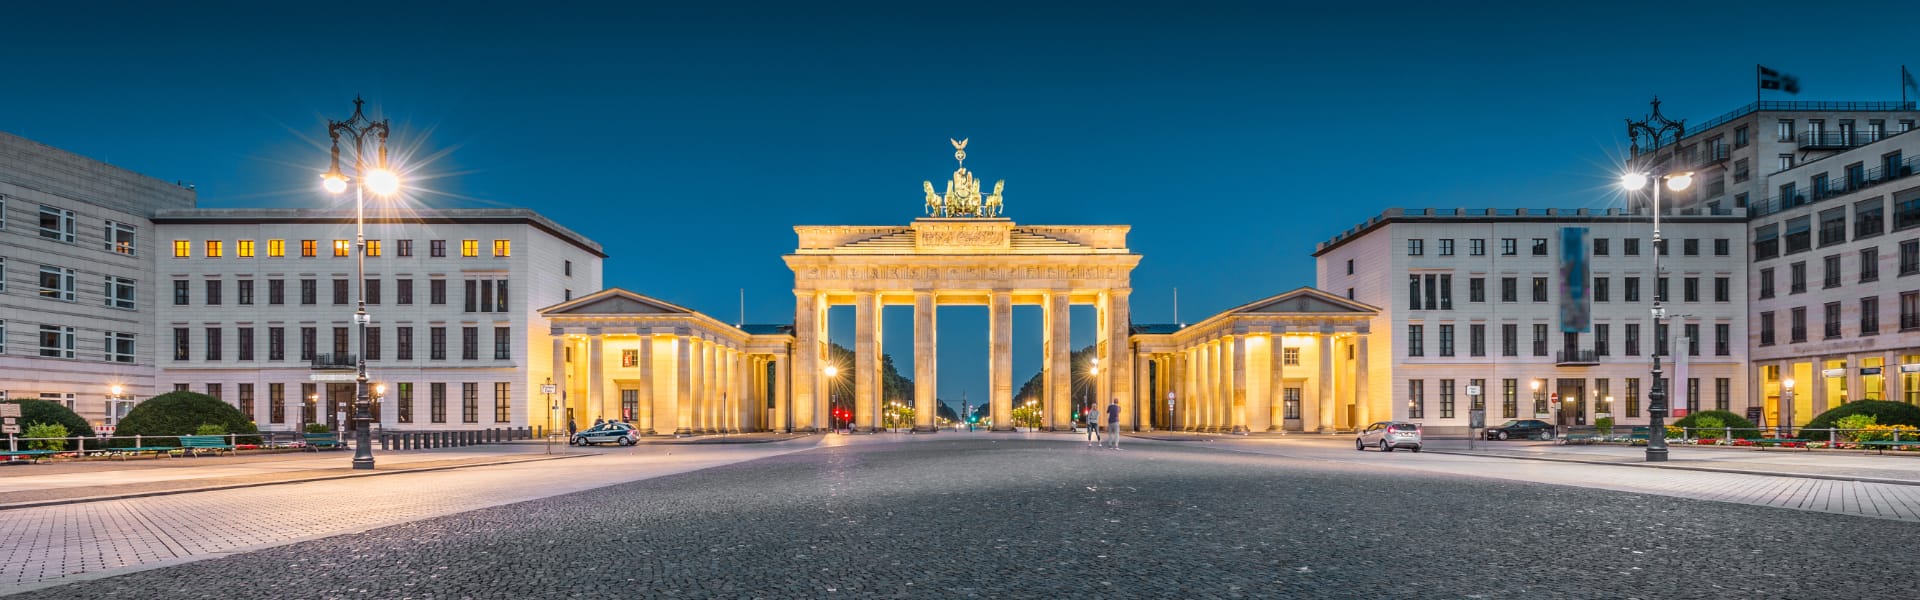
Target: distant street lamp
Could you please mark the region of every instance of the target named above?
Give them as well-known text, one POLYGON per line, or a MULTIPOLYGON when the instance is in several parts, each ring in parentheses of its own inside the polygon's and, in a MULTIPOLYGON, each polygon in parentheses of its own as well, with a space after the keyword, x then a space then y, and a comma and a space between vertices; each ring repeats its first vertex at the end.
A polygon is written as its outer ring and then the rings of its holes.
POLYGON ((838 408, 835 402, 835 397, 837 378, 839 371, 835 365, 827 365, 823 370, 824 374, 829 380, 828 384, 829 392, 829 424, 832 429, 838 430, 838 417, 837 412, 838 408))
POLYGON ((1778 437, 1785 438, 1791 438, 1790 426, 1793 420, 1794 394, 1795 381, 1791 378, 1787 378, 1782 381, 1783 391, 1783 396, 1776 413, 1778 437))
POLYGON ((388 167, 386 141, 390 130, 387 119, 376 121, 366 118, 362 111, 363 99, 355 98, 355 112, 345 121, 328 121, 328 131, 332 142, 330 167, 323 175, 323 188, 332 194, 344 193, 350 180, 354 183, 355 201, 358 303, 354 318, 358 331, 360 351, 356 358, 356 397, 354 409, 355 451, 351 467, 356 470, 372 470, 375 465, 370 436, 370 404, 366 363, 367 328, 370 318, 366 311, 364 207, 366 191, 370 189, 376 196, 387 197, 396 194, 401 186, 399 176, 388 167), (352 178, 341 171, 339 156, 341 139, 344 135, 353 145, 352 178), (370 166, 366 158, 366 144, 370 140, 377 144, 376 162, 370 166))

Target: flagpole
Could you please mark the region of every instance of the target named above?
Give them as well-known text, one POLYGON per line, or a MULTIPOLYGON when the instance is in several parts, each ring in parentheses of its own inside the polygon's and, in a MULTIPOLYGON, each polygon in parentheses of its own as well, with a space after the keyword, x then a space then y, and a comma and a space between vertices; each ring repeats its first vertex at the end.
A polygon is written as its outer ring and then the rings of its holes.
POLYGON ((1756 97, 1755 110, 1756 112, 1760 110, 1761 95, 1762 90, 1761 81, 1761 71, 1763 67, 1756 63, 1755 78, 1755 85, 1756 97))

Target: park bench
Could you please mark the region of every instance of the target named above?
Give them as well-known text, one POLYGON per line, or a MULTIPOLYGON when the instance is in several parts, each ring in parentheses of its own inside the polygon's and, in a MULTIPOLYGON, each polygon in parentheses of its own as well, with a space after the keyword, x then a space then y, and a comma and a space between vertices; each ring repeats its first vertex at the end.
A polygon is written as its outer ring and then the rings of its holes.
POLYGON ((306 449, 317 451, 321 449, 335 449, 343 447, 336 434, 329 433, 323 434, 307 433, 303 435, 303 441, 306 449))
POLYGON ((1602 440, 1602 436, 1599 435, 1597 431, 1575 431, 1563 436, 1563 444, 1592 444, 1602 440))
POLYGON ((1806 444, 1812 440, 1795 438, 1758 438, 1751 440, 1756 448, 1763 448, 1769 444, 1779 445, 1800 444, 1801 448, 1810 452, 1811 448, 1806 444))
POLYGON ((1637 444, 1643 445, 1649 442, 1649 430, 1645 427, 1634 427, 1631 431, 1627 439, 1630 445, 1637 444))
POLYGON ((129 457, 147 453, 155 453, 164 456, 170 456, 170 452, 176 448, 161 446, 134 446, 136 447, 113 448, 109 448, 102 451, 112 457, 116 457, 124 460, 129 457))
POLYGON ((1896 448, 1906 446, 1920 446, 1920 440, 1873 440, 1869 441, 1857 442, 1864 450, 1870 448, 1875 450, 1880 454, 1884 454, 1884 450, 1890 448, 1896 448))
POLYGON ((12 450, 10 451, 0 451, 0 456, 13 457, 26 457, 36 464, 44 458, 49 459, 62 451, 46 450, 12 450))
POLYGON ((217 452, 223 450, 232 450, 233 446, 226 443, 226 437, 217 435, 197 435, 193 436, 180 436, 180 448, 190 454, 197 456, 203 451, 210 451, 217 452))

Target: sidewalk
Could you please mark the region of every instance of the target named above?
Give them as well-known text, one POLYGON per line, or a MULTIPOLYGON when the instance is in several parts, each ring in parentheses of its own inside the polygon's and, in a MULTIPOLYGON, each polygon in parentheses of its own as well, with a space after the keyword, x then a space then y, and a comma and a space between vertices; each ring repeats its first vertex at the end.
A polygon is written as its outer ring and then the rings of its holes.
POLYGON ((1644 446, 1604 445, 1559 445, 1552 442, 1475 442, 1476 449, 1469 450, 1467 440, 1430 440, 1425 448, 1427 452, 1561 462, 1796 477, 1920 486, 1920 454, 1892 452, 1882 455, 1856 450, 1818 450, 1810 452, 1794 449, 1763 449, 1681 445, 1669 447, 1669 460, 1664 463, 1646 463, 1644 446))
POLYGON ((555 446, 555 454, 546 454, 542 445, 500 444, 445 449, 375 452, 377 468, 371 471, 351 470, 352 450, 337 450, 312 453, 211 456, 121 461, 81 461, 33 465, 17 465, 0 468, 0 510, 209 490, 380 475, 566 458, 565 447, 555 446))

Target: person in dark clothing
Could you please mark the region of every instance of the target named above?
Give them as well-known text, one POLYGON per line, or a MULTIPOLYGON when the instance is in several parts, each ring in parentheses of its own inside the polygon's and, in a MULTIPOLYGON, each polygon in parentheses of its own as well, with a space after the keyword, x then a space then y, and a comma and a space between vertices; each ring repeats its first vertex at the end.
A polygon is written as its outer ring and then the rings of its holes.
POLYGON ((1109 443, 1112 449, 1119 449, 1119 434, 1118 430, 1120 419, 1121 408, 1117 397, 1112 400, 1106 411, 1109 443))

